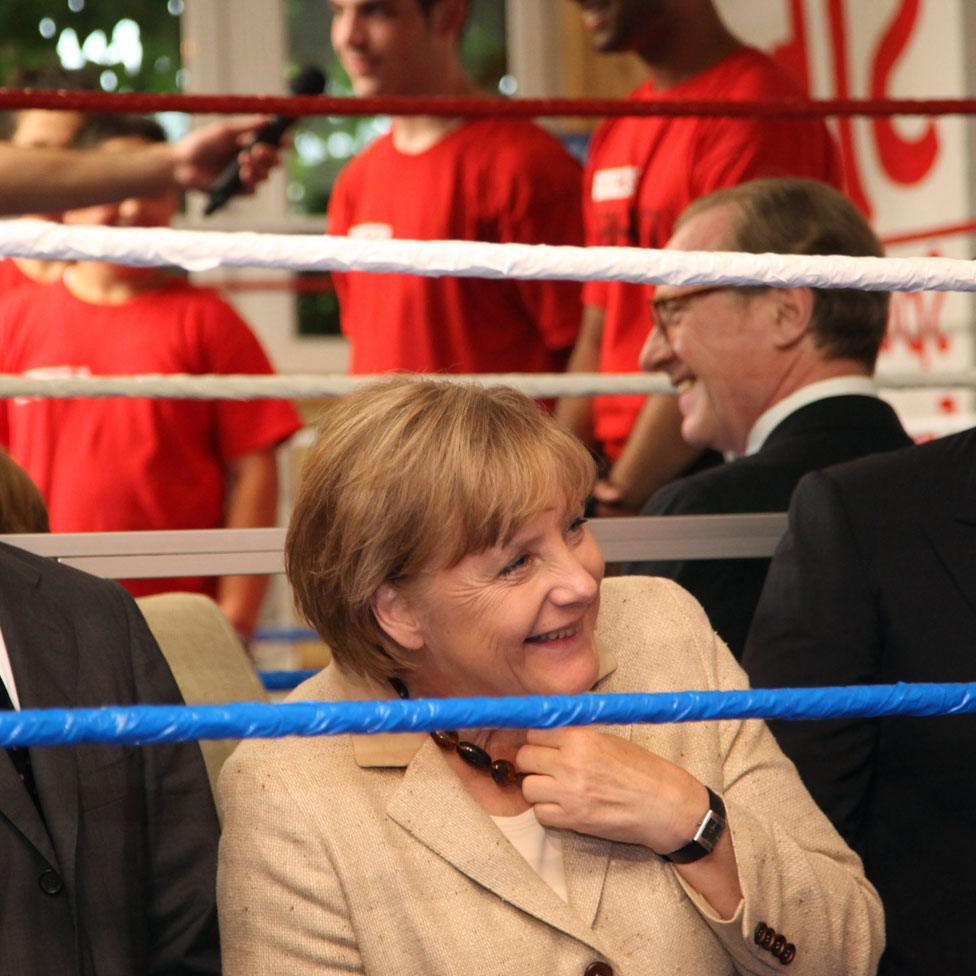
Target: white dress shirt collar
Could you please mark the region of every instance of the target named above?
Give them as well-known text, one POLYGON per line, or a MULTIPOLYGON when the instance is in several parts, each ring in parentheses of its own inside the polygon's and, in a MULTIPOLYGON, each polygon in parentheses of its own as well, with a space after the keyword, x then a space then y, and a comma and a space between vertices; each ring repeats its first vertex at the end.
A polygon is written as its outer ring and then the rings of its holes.
POLYGON ((783 420, 801 408, 817 401, 838 396, 857 395, 878 397, 877 390, 873 378, 861 375, 846 375, 816 382, 803 387, 779 401, 760 415, 754 424, 747 438, 745 456, 757 453, 761 449, 769 435, 783 420))
POLYGON ((6 688, 12 703, 17 710, 21 709, 9 656, 3 636, 2 631, 0 631, 0 679, 6 688))

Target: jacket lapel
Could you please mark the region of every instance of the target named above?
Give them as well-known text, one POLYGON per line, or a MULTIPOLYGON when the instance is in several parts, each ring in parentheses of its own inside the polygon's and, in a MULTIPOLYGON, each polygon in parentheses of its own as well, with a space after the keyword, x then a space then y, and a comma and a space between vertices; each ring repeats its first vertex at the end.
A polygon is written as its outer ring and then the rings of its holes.
MULTIPOLYGON (((0 622, 22 708, 64 708, 76 704, 77 662, 76 648, 68 626, 57 609, 38 593, 39 573, 30 585, 21 566, 15 574, 2 569, 2 596, 0 600, 0 622)), ((31 764, 47 822, 47 829, 22 785, 17 781, 18 790, 10 790, 4 780, 2 795, 2 812, 52 865, 57 865, 68 882, 72 880, 78 824, 78 776, 74 747, 65 746, 31 748, 31 764)))
MULTIPOLYGON (((570 904, 565 904, 505 838, 455 775, 428 734, 350 736, 358 765, 365 767, 406 767, 401 781, 386 809, 390 817, 424 846, 489 891, 528 914, 607 955, 592 927, 598 910, 609 864, 612 843, 569 831, 562 832, 565 875, 570 904)), ((332 667, 319 680, 322 687, 303 688, 303 697, 321 695, 336 700, 380 700, 392 697, 391 688, 353 678, 332 667)), ((616 658, 606 645, 598 640, 599 670, 597 684, 616 668, 616 658)), ((611 726, 605 730, 629 740, 630 726, 611 726)))
MULTIPOLYGON (((613 846, 612 842, 604 839, 571 831, 563 831, 563 851, 566 882, 571 903, 587 926, 592 927, 596 918, 605 883, 613 846)), ((600 726, 598 730, 630 741, 632 730, 631 726, 600 726)))
POLYGON ((581 837, 582 844, 568 839, 577 835, 565 834, 564 848, 571 905, 564 903, 506 840, 449 767, 435 744, 429 738, 415 754, 387 808, 390 817, 424 846, 478 884, 529 915, 604 953, 599 936, 591 928, 607 867, 609 843, 581 837), (577 894, 584 900, 578 905, 577 894))

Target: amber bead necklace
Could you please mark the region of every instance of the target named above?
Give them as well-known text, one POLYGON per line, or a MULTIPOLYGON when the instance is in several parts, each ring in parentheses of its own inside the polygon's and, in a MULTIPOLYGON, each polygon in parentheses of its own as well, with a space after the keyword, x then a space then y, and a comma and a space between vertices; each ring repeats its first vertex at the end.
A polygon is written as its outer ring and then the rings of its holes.
MULTIPOLYGON (((519 786, 527 774, 518 772, 510 761, 503 759, 492 759, 486 750, 474 743, 461 739, 455 730, 431 731, 431 737, 440 748, 446 751, 456 751, 459 757, 467 764, 481 771, 489 774, 499 787, 519 786)), ((390 683, 400 698, 404 700, 409 699, 409 692, 404 682, 398 677, 389 677, 390 683)))

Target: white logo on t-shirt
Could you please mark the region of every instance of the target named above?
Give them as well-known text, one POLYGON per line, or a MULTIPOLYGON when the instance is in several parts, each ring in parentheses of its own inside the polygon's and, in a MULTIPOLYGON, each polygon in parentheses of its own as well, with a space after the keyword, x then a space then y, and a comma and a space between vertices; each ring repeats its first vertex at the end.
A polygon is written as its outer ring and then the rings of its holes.
POLYGON ((367 239, 391 239, 393 236, 393 229, 391 225, 377 222, 367 222, 351 226, 348 231, 346 236, 367 239))
POLYGON ((596 171, 593 179, 591 196, 593 201, 598 202, 625 199, 633 196, 637 187, 638 168, 634 166, 620 166, 596 171))

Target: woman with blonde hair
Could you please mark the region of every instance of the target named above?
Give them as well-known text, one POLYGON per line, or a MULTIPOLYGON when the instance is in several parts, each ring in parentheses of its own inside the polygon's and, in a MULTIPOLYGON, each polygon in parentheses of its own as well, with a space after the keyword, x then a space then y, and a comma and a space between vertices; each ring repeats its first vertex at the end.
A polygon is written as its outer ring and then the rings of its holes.
MULTIPOLYGON (((218 883, 224 969, 229 976, 275 974, 636 974, 795 973, 858 976, 873 973, 883 945, 882 908, 859 863, 812 801, 761 721, 550 729, 468 729, 419 734, 301 738, 243 744, 223 769, 219 789, 224 822, 218 883)), ((528 399, 509 389, 397 379, 361 388, 331 409, 307 462, 286 544, 287 568, 301 609, 334 651, 333 665, 298 688, 293 698, 327 700, 633 692, 746 687, 746 679, 691 597, 671 582, 647 578, 603 579, 603 557, 581 514, 596 473, 585 448, 528 399)))
POLYGON ((11 458, 7 452, 0 448, 0 533, 8 534, 31 533, 45 533, 49 531, 49 525, 47 509, 40 491, 25 470, 11 458))

